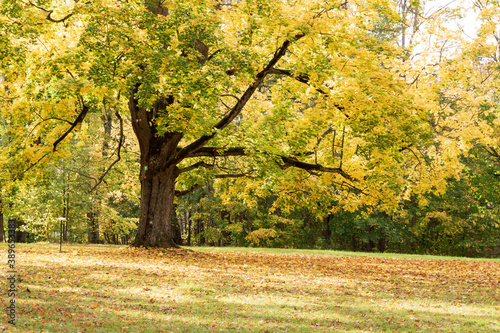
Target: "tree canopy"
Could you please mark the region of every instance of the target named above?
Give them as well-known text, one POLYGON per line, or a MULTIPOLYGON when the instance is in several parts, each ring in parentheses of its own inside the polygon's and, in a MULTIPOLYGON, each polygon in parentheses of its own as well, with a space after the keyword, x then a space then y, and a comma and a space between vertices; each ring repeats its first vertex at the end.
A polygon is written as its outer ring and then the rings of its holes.
MULTIPOLYGON (((423 1, 211 1, 96 0, 91 2, 46 0, 38 1, 1 2, 0 30, 2 89, 0 100, 2 111, 2 166, 6 173, 2 187, 6 197, 21 193, 24 184, 65 174, 81 180, 76 197, 97 196, 81 209, 90 219, 94 206, 109 207, 110 221, 132 217, 131 202, 141 205, 135 245, 175 247, 173 221, 175 197, 186 196, 212 180, 223 201, 242 200, 249 204, 265 197, 276 196, 272 208, 291 211, 303 205, 319 217, 356 211, 364 217, 379 214, 396 217, 405 206, 427 207, 431 197, 443 197, 450 187, 479 186, 468 167, 481 161, 481 173, 498 164, 498 113, 496 103, 496 4, 474 3, 483 22, 476 39, 470 40, 442 24, 459 16, 461 9, 442 9, 427 14, 423 1), (141 184, 140 204, 133 191, 141 184), (134 167, 140 178, 131 177, 134 167)), ((445 209, 437 204, 427 219, 445 209)), ((494 205, 497 197, 489 197, 483 205, 494 205)))

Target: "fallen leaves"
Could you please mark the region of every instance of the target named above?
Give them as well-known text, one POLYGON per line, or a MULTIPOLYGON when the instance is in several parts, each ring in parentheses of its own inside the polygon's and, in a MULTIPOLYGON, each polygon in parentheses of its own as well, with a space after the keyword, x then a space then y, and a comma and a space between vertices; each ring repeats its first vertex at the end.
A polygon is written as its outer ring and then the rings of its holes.
POLYGON ((205 331, 290 331, 373 330, 405 331, 404 327, 421 330, 435 330, 443 322, 450 322, 444 329, 460 327, 467 321, 471 330, 478 331, 492 325, 500 308, 500 261, 435 260, 367 257, 346 257, 319 255, 194 251, 182 249, 165 250, 121 247, 79 247, 74 251, 59 253, 43 246, 30 245, 27 251, 23 252, 23 245, 19 247, 24 256, 19 273, 26 277, 19 292, 19 316, 21 321, 37 330, 58 331, 63 323, 74 331, 99 331, 96 326, 107 332, 132 331, 205 331), (59 319, 54 323, 54 313, 59 319))

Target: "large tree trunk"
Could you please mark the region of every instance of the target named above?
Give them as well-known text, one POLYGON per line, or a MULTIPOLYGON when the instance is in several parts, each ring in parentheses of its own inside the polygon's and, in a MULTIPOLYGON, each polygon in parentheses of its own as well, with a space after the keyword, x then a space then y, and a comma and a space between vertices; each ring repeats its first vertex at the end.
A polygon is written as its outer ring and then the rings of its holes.
POLYGON ((138 232, 134 242, 134 246, 157 247, 167 248, 176 246, 174 240, 174 231, 172 223, 173 208, 175 193, 176 167, 172 167, 164 171, 156 171, 154 170, 143 172, 144 175, 141 180, 141 209, 138 232))
POLYGON ((174 232, 172 224, 173 207, 175 195, 175 184, 180 171, 175 164, 165 168, 165 162, 177 152, 178 145, 183 133, 175 132, 170 132, 160 135, 156 129, 155 118, 160 110, 165 110, 166 106, 173 103, 173 98, 160 98, 150 110, 140 107, 136 95, 140 85, 136 85, 131 94, 129 101, 129 107, 134 132, 138 140, 141 154, 140 159, 141 201, 139 224, 137 234, 133 246, 157 247, 168 248, 177 246, 174 241, 174 232))

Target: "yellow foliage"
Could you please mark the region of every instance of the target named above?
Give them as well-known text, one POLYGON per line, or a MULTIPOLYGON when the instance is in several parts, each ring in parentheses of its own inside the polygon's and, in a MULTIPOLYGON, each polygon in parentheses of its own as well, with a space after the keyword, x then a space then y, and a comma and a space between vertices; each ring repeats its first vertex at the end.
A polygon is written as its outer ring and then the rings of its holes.
POLYGON ((265 228, 261 228, 259 229, 251 232, 246 236, 246 240, 251 244, 255 246, 262 245, 268 245, 272 238, 274 238, 278 236, 276 230, 272 229, 265 228))

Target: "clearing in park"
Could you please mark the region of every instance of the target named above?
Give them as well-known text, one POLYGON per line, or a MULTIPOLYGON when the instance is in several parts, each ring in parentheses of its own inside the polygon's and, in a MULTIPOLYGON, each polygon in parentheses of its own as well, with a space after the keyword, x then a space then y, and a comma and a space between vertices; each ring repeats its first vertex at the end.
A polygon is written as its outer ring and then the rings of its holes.
POLYGON ((66 246, 61 254, 55 244, 18 244, 18 269, 17 324, 13 331, 24 332, 367 332, 371 331, 382 332, 499 332, 500 294, 500 260, 471 260, 460 258, 348 253, 320 251, 228 248, 200 248, 161 250, 112 246, 66 246))

